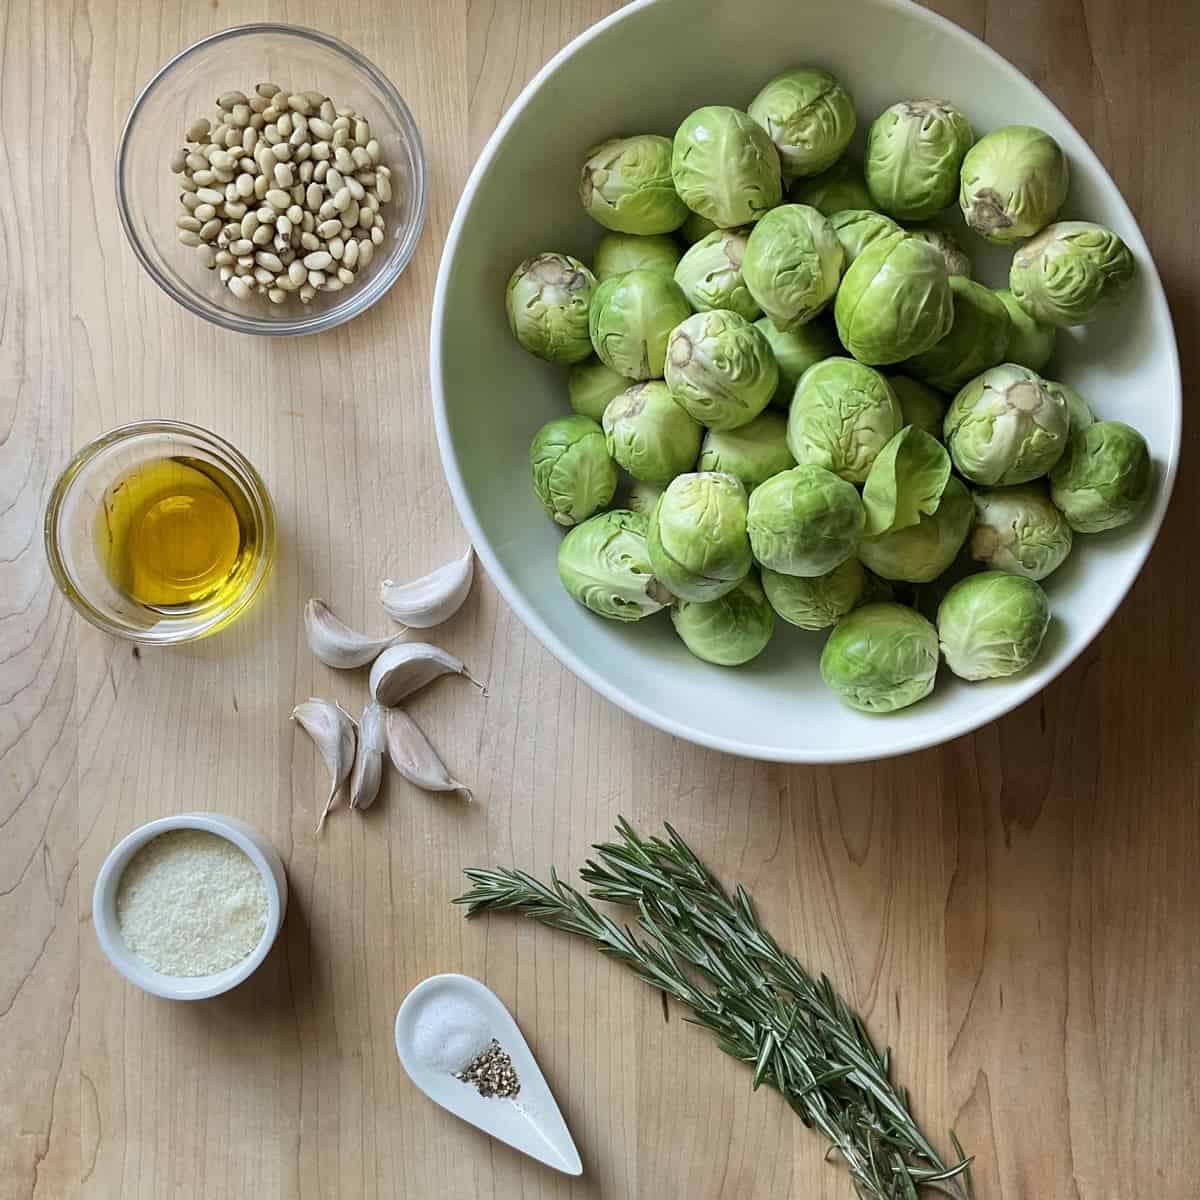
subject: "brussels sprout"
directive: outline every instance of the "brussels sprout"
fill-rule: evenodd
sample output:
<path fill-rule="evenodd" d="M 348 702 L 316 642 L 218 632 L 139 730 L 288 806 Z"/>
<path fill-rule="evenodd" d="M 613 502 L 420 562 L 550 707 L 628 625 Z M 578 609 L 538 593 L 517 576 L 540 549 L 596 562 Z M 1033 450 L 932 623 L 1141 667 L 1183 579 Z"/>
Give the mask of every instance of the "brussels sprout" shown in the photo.
<path fill-rule="evenodd" d="M 1063 453 L 1069 430 L 1069 415 L 1064 399 L 1048 391 L 1036 373 L 1014 364 L 1004 364 L 988 370 L 962 388 L 951 403 L 944 425 L 946 442 L 956 468 L 966 479 L 981 485 L 1007 485 L 1027 482 L 1047 473 Z"/>
<path fill-rule="evenodd" d="M 882 213 L 867 209 L 845 209 L 834 213 L 828 219 L 843 249 L 847 267 L 868 246 L 888 235 L 903 233 L 901 227 L 891 218 Z"/>
<path fill-rule="evenodd" d="M 547 513 L 559 525 L 572 526 L 584 521 L 610 502 L 615 491 L 618 479 L 617 467 L 607 452 L 603 430 L 594 420 L 579 414 L 551 420 L 539 430 L 531 445 L 530 458 L 534 491 Z"/>
<path fill-rule="evenodd" d="M 819 465 L 854 483 L 864 482 L 879 451 L 901 429 L 901 408 L 889 384 L 880 373 L 850 358 L 833 357 L 820 361 L 806 371 L 796 390 L 789 414 L 788 445 L 797 463 Z"/>
<path fill-rule="evenodd" d="M 841 619 L 827 641 L 820 659 L 821 678 L 850 708 L 873 713 L 890 713 L 915 703 L 932 692 L 938 667 L 938 638 L 934 626 L 914 610 L 898 604 L 882 602 L 862 606 Z"/>
<path fill-rule="evenodd" d="M 754 557 L 765 567 L 783 574 L 810 577 L 825 575 L 852 555 L 864 528 L 864 507 L 855 487 L 821 467 L 805 465 L 778 473 L 760 485 L 750 496 L 747 528 Z"/>
<path fill-rule="evenodd" d="M 1104 420 L 1093 423 L 1071 436 L 1066 452 L 1050 474 L 1052 500 L 1075 532 L 1093 533 L 1116 528 L 1129 522 L 1140 512 L 1150 494 L 1151 464 L 1148 446 L 1140 433 L 1121 422 Z"/>
<path fill-rule="evenodd" d="M 1036 321 L 1022 308 L 1010 290 L 1004 289 L 995 293 L 1007 310 L 1010 320 L 1009 342 L 1005 355 L 1005 361 L 1015 363 L 1036 372 L 1041 372 L 1053 355 L 1057 336 L 1056 327 Z"/>
<path fill-rule="evenodd" d="M 1080 220 L 1055 223 L 1015 253 L 1010 273 L 1010 288 L 1017 302 L 1038 322 L 1061 327 L 1088 323 L 1099 315 L 1102 305 L 1116 299 L 1132 279 L 1135 261 L 1120 236 L 1101 226 Z"/>
<path fill-rule="evenodd" d="M 748 502 L 744 486 L 734 476 L 716 472 L 702 472 L 678 476 L 668 485 L 649 519 L 648 544 L 653 573 L 679 599 L 698 601 L 714 600 L 733 589 L 752 567 L 752 555 L 747 529 Z"/>
<path fill-rule="evenodd" d="M 667 235 L 639 236 L 631 234 L 609 233 L 601 237 L 593 255 L 593 270 L 598 281 L 602 282 L 607 279 L 634 270 L 650 270 L 671 278 L 683 254 L 675 239 Z"/>
<path fill-rule="evenodd" d="M 672 598 L 654 577 L 649 563 L 646 534 L 648 522 L 645 515 L 627 510 L 615 510 L 594 516 L 570 530 L 560 544 L 558 555 L 558 571 L 563 586 L 573 598 L 598 615 L 615 620 L 634 621 L 658 611 L 670 604 Z"/>
<path fill-rule="evenodd" d="M 755 226 L 747 241 L 742 269 L 746 287 L 765 313 L 780 330 L 794 329 L 810 320 L 828 304 L 837 290 L 845 254 L 829 222 L 815 209 L 802 205 L 788 204 L 773 210 Z"/>
<path fill-rule="evenodd" d="M 852 98 L 831 73 L 815 68 L 800 68 L 787 71 L 768 82 L 749 105 L 748 113 L 767 133 L 777 149 L 784 174 L 793 177 L 814 175 L 833 165 L 843 154 L 855 130 L 856 116 Z"/>
<path fill-rule="evenodd" d="M 1003 362 L 1010 336 L 1011 324 L 1005 306 L 991 290 L 962 276 L 951 276 L 949 282 L 953 297 L 954 318 L 950 331 L 930 348 L 906 361 L 905 371 L 944 391 L 955 392 L 983 372 Z"/>
<path fill-rule="evenodd" d="M 751 223 L 781 202 L 782 190 L 779 154 L 767 133 L 745 112 L 725 106 L 705 106 L 693 112 L 680 125 L 674 137 L 671 170 L 676 191 L 688 208 L 726 229 Z"/>
<path fill-rule="evenodd" d="M 900 101 L 883 112 L 870 126 L 864 167 L 867 186 L 876 205 L 888 214 L 906 221 L 924 220 L 952 204 L 956 197 L 962 160 L 975 138 L 968 119 L 949 102 L 933 100 Z"/>
<path fill-rule="evenodd" d="M 774 629 L 775 615 L 753 570 L 733 586 L 731 590 L 715 599 L 706 601 L 679 600 L 671 609 L 671 620 L 681 639 L 692 654 L 707 662 L 723 666 L 739 666 L 753 659 L 767 646 Z"/>
<path fill-rule="evenodd" d="M 687 251 L 674 272 L 674 278 L 695 310 L 702 311 L 717 309 L 731 310 L 751 322 L 761 315 L 761 310 L 749 292 L 742 276 L 742 264 L 747 242 L 748 229 L 734 230 L 717 230 L 700 240 Z"/>
<path fill-rule="evenodd" d="M 611 401 L 604 414 L 602 422 L 609 454 L 636 480 L 661 486 L 694 466 L 704 432 L 673 398 L 665 383 L 656 380 L 636 384 Z"/>
<path fill-rule="evenodd" d="M 1084 429 L 1093 423 L 1096 419 L 1089 406 L 1075 390 L 1059 382 L 1043 379 L 1043 385 L 1051 394 L 1060 398 L 1067 406 L 1071 434 Z"/>
<path fill-rule="evenodd" d="M 1072 547 L 1073 536 L 1069 524 L 1051 502 L 1043 485 L 1036 483 L 1004 488 L 977 491 L 974 495 L 975 522 L 970 541 L 970 552 L 973 559 L 990 567 L 1040 580 L 1051 574 L 1067 557 Z"/>
<path fill-rule="evenodd" d="M 903 375 L 893 374 L 886 377 L 899 402 L 901 413 L 901 425 L 912 425 L 942 441 L 944 419 L 948 403 L 945 397 L 927 385 Z"/>
<path fill-rule="evenodd" d="M 787 421 L 783 414 L 772 411 L 764 411 L 750 422 L 731 431 L 710 431 L 705 434 L 696 466 L 699 471 L 719 471 L 735 475 L 749 492 L 774 475 L 795 465 L 786 441 Z"/>
<path fill-rule="evenodd" d="M 949 275 L 971 278 L 973 270 L 970 258 L 951 234 L 945 230 L 929 227 L 909 229 L 909 235 L 930 245 L 942 255 Z"/>
<path fill-rule="evenodd" d="M 905 426 L 882 449 L 872 465 L 864 487 L 863 500 L 866 511 L 866 534 L 873 536 L 919 524 L 922 514 L 931 515 L 937 510 L 950 475 L 950 458 L 944 446 L 936 439 L 914 426 Z"/>
<path fill-rule="evenodd" d="M 506 308 L 510 327 L 519 344 L 530 353 L 551 362 L 576 363 L 588 357 L 592 351 L 587 332 L 590 305 L 596 285 L 596 279 L 585 265 L 567 254 L 544 253 L 527 259 L 518 266 L 509 279 L 506 290 Z"/>
<path fill-rule="evenodd" d="M 867 188 L 861 168 L 846 156 L 829 169 L 816 176 L 798 180 L 789 192 L 789 199 L 794 203 L 813 207 L 828 217 L 847 209 L 870 210 L 876 207 Z"/>
<path fill-rule="evenodd" d="M 839 337 L 848 351 L 858 360 L 873 366 L 903 361 L 930 348 L 950 331 L 954 317 L 953 295 L 942 256 L 927 243 L 907 236 L 895 236 L 878 240 L 861 252 L 846 272 L 836 297 L 835 314 Z"/>
<path fill-rule="evenodd" d="M 610 139 L 591 151 L 581 170 L 579 193 L 583 208 L 601 225 L 618 232 L 641 235 L 666 234 L 676 229 L 686 220 L 688 209 L 674 189 L 671 170 L 672 146 L 671 140 L 653 133 L 630 137 Z"/>
<path fill-rule="evenodd" d="M 597 287 L 593 296 L 588 320 L 591 343 L 600 359 L 609 367 L 630 379 L 641 380 L 663 377 L 667 343 L 671 330 L 691 312 L 690 306 L 675 282 L 653 271 L 635 270 L 606 280 Z"/>
<path fill-rule="evenodd" d="M 918 524 L 860 541 L 857 555 L 868 569 L 884 579 L 925 584 L 939 577 L 955 560 L 967 537 L 973 517 L 973 505 L 968 489 L 952 474 L 947 483 L 937 510 L 931 515 L 923 515 Z"/>
<path fill-rule="evenodd" d="M 691 416 L 712 430 L 730 430 L 746 424 L 767 407 L 778 381 L 778 369 L 766 338 L 756 327 L 734 312 L 716 310 L 696 314 L 680 322 L 671 333 L 666 360 L 666 382 L 673 396 Z"/>
<path fill-rule="evenodd" d="M 1068 163 L 1058 143 L 1047 133 L 1029 126 L 1005 126 L 984 136 L 968 151 L 962 163 L 959 202 L 967 224 L 985 238 L 995 243 L 1008 244 L 1033 236 L 1054 220 L 1066 198 L 1069 180 Z"/>
<path fill-rule="evenodd" d="M 648 517 L 655 507 L 664 489 L 655 485 L 633 480 L 625 499 L 625 506 L 628 510 L 642 514 Z"/>
<path fill-rule="evenodd" d="M 818 318 L 794 330 L 780 331 L 769 318 L 763 317 L 754 324 L 763 333 L 771 347 L 778 367 L 779 379 L 772 401 L 775 406 L 785 410 L 789 409 L 799 380 L 806 370 L 817 362 L 839 354 L 841 347 L 825 318 Z"/>
<path fill-rule="evenodd" d="M 1049 601 L 1039 584 L 1027 576 L 999 571 L 987 571 L 961 580 L 948 591 L 937 611 L 937 628 L 941 651 L 950 669 L 961 678 L 971 681 L 1010 676 L 1028 667 L 1037 657 L 1050 621 Z"/>
<path fill-rule="evenodd" d="M 589 417 L 598 422 L 602 420 L 604 411 L 611 400 L 629 387 L 629 379 L 613 370 L 594 356 L 587 360 L 573 365 L 568 372 L 568 397 L 571 408 L 577 413 Z"/>
<path fill-rule="evenodd" d="M 679 231 L 680 236 L 691 246 L 716 230 L 718 226 L 712 221 L 696 212 L 690 212 L 689 216 Z"/>
<path fill-rule="evenodd" d="M 865 571 L 857 559 L 851 557 L 827 574 L 811 578 L 783 574 L 763 568 L 761 573 L 763 589 L 774 611 L 786 622 L 806 630 L 818 630 L 831 626 L 858 604 L 865 587 Z"/>

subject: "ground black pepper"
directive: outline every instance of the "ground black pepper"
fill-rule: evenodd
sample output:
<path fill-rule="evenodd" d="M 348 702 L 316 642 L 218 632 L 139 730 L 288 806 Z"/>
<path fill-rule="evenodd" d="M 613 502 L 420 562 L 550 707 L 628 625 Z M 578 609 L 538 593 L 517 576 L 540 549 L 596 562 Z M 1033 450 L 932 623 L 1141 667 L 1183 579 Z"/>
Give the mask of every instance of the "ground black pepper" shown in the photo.
<path fill-rule="evenodd" d="M 474 1085 L 481 1095 L 487 1098 L 512 1098 L 520 1092 L 520 1081 L 508 1053 L 493 1039 L 469 1064 L 453 1076 L 459 1080 Z"/>

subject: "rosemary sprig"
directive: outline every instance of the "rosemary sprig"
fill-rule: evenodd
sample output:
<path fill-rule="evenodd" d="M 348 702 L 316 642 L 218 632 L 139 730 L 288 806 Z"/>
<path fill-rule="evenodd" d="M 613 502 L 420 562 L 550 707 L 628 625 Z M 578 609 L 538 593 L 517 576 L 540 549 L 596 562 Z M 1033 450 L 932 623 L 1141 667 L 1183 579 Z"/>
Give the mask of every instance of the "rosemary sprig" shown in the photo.
<path fill-rule="evenodd" d="M 562 882 L 553 870 L 548 885 L 519 870 L 467 869 L 473 888 L 457 900 L 473 915 L 489 909 L 515 909 L 545 925 L 589 939 L 607 954 L 625 963 L 642 979 L 691 1009 L 693 1022 L 711 1030 L 722 1050 L 753 1067 L 753 1088 L 765 1083 L 778 1091 L 806 1124 L 822 1133 L 845 1164 L 859 1196 L 890 1200 L 914 1200 L 925 1187 L 959 1200 L 970 1199 L 969 1162 L 951 1133 L 959 1161 L 946 1165 L 910 1113 L 907 1093 L 890 1080 L 890 1053 L 877 1051 L 860 1019 L 824 976 L 815 979 L 762 928 L 747 892 L 738 886 L 732 898 L 669 824 L 668 839 L 643 838 L 622 818 L 618 824 L 619 841 L 595 846 L 600 861 L 589 861 L 581 873 L 593 898 L 636 908 L 638 933 L 613 921 L 576 889 Z"/>

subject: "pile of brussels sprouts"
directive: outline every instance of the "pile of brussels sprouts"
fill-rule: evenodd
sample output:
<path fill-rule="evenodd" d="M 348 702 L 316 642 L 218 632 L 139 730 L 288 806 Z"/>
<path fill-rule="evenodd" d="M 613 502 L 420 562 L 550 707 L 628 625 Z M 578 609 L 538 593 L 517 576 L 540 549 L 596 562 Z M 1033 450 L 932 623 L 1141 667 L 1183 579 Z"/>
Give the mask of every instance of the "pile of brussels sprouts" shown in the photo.
<path fill-rule="evenodd" d="M 1144 438 L 1124 423 L 1098 419 L 1070 387 L 1043 377 L 1060 328 L 1086 323 L 1129 282 L 1135 264 L 1118 235 L 1088 221 L 1056 221 L 1068 189 L 1068 164 L 1056 140 L 1036 128 L 1010 125 L 977 139 L 967 118 L 947 101 L 910 100 L 891 106 L 871 124 L 862 167 L 844 155 L 857 123 L 851 95 L 825 70 L 801 68 L 771 79 L 745 110 L 710 105 L 688 115 L 672 139 L 652 133 L 611 139 L 589 152 L 580 175 L 581 204 L 605 230 L 589 266 L 566 253 L 541 253 L 519 264 L 507 286 L 508 321 L 521 346 L 545 360 L 571 365 L 566 389 L 573 414 L 547 422 L 531 444 L 532 486 L 550 517 L 568 530 L 559 550 L 559 574 L 569 594 L 599 616 L 632 622 L 668 607 L 679 637 L 697 657 L 726 667 L 746 663 L 766 649 L 777 618 L 809 631 L 833 627 L 820 659 L 823 680 L 846 704 L 866 712 L 894 712 L 931 692 L 940 660 L 967 681 L 1013 675 L 1036 659 L 1051 616 L 1042 581 L 1068 557 L 1074 536 L 1111 529 L 1134 519 L 1150 493 L 1151 461 Z M 1007 291 L 994 291 L 972 280 L 969 256 L 945 225 L 925 225 L 956 202 L 973 234 L 1015 248 Z"/>

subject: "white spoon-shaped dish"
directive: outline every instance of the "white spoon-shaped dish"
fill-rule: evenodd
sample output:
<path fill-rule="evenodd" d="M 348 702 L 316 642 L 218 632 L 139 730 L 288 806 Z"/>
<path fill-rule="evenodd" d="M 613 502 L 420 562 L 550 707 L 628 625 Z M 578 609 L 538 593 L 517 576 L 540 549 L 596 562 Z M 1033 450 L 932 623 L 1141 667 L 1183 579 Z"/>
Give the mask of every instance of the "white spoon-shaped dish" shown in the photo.
<path fill-rule="evenodd" d="M 395 1023 L 395 1042 L 400 1061 L 415 1085 L 440 1106 L 499 1140 L 545 1164 L 572 1176 L 583 1173 L 580 1156 L 544 1077 L 514 1019 L 496 995 L 477 980 L 455 973 L 432 976 L 414 987 L 401 1004 Z M 513 1098 L 484 1098 L 473 1085 L 453 1077 L 493 1039 L 508 1053 L 520 1082 L 520 1092 Z"/>

